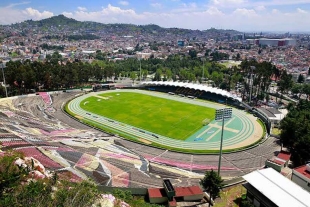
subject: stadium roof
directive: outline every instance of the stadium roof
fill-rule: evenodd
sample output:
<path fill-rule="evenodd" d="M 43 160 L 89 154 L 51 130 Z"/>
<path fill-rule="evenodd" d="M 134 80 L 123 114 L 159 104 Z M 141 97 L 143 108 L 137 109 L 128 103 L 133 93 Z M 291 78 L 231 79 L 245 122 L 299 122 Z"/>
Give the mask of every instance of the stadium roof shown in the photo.
<path fill-rule="evenodd" d="M 180 82 L 158 81 L 151 81 L 149 82 L 143 82 L 140 84 L 145 85 L 157 85 L 168 86 L 183 87 L 198 90 L 204 91 L 221 95 L 228 98 L 232 98 L 233 99 L 241 102 L 242 100 L 241 98 L 236 95 L 230 93 L 230 92 L 217 88 L 207 86 L 199 84 L 189 83 Z"/>
<path fill-rule="evenodd" d="M 242 177 L 251 185 L 275 204 L 280 207 L 294 206 L 295 207 L 310 207 L 310 194 L 305 190 L 290 180 L 271 168 L 259 170 L 250 173 Z"/>

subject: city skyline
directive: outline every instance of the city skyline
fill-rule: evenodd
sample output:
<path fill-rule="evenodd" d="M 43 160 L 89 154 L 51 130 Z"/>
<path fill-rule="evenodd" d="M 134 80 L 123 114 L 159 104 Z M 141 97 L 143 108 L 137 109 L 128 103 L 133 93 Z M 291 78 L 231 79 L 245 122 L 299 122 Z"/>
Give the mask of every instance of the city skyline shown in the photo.
<path fill-rule="evenodd" d="M 241 31 L 270 31 L 293 32 L 309 32 L 310 6 L 310 0 L 273 0 L 269 1 L 265 0 L 260 1 L 250 0 L 197 0 L 193 1 L 171 0 L 151 0 L 143 1 L 131 0 L 109 1 L 63 1 L 40 1 L 36 0 L 28 1 L 15 1 L 3 0 L 0 4 L 0 24 L 7 24 L 16 23 L 31 19 L 38 20 L 61 14 L 80 21 L 92 21 L 104 23 L 128 23 L 140 25 L 151 24 L 156 24 L 163 27 L 173 27 L 204 30 L 213 27 L 219 29 L 233 29 Z"/>

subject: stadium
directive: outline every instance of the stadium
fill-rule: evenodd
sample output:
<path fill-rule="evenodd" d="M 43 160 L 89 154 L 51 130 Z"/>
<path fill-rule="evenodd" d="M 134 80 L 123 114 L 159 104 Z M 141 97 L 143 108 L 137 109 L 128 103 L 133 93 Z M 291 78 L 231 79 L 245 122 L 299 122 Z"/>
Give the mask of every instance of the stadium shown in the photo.
<path fill-rule="evenodd" d="M 219 91 L 205 92 L 215 94 L 214 97 L 204 94 L 205 91 L 191 89 L 182 91 L 178 87 L 175 89 L 163 86 L 156 87 L 154 84 L 147 90 L 132 90 L 128 89 L 118 90 L 117 92 L 109 90 L 104 92 L 90 93 L 72 100 L 68 105 L 68 111 L 79 117 L 83 117 L 82 121 L 98 126 L 102 124 L 102 129 L 118 134 L 124 137 L 130 138 L 134 141 L 139 141 L 145 144 L 155 144 L 162 147 L 174 150 L 189 150 L 192 152 L 206 152 L 219 150 L 221 135 L 221 122 L 214 121 L 215 109 L 226 107 L 222 104 L 210 102 L 201 102 L 201 99 L 197 100 L 196 97 L 205 97 L 227 99 L 227 102 L 235 104 L 238 100 L 227 92 L 222 95 Z M 246 147 L 260 140 L 264 134 L 261 126 L 252 115 L 247 114 L 243 111 L 234 108 L 232 118 L 226 121 L 224 128 L 224 135 L 223 150 L 232 150 Z M 168 93 L 154 93 L 163 88 L 169 91 Z M 98 113 L 103 108 L 104 113 Z M 114 107 L 109 106 L 110 102 Z M 208 123 L 203 123 L 206 119 Z"/>
<path fill-rule="evenodd" d="M 197 139 L 197 134 L 192 136 L 185 136 L 183 140 L 163 135 L 159 131 L 149 131 L 153 134 L 139 133 L 139 128 L 130 125 L 132 134 L 123 129 L 112 133 L 108 130 L 101 130 L 96 124 L 90 125 L 91 120 L 101 123 L 112 124 L 111 128 L 117 125 L 124 128 L 123 122 L 86 111 L 78 111 L 84 103 L 83 100 L 89 97 L 100 96 L 102 101 L 95 98 L 96 103 L 102 103 L 123 97 L 125 93 L 135 93 L 139 95 L 145 95 L 185 104 L 216 109 L 226 107 L 221 101 L 233 108 L 233 116 L 230 121 L 225 119 L 223 150 L 240 149 L 235 153 L 224 153 L 222 157 L 221 176 L 226 179 L 230 179 L 238 177 L 261 167 L 265 165 L 265 160 L 271 158 L 280 148 L 277 139 L 271 137 L 267 139 L 261 139 L 264 134 L 263 128 L 257 121 L 257 117 L 237 108 L 245 108 L 235 97 L 228 93 L 217 90 L 213 92 L 204 88 L 192 90 L 195 85 L 176 83 L 185 86 L 167 85 L 172 83 L 151 82 L 142 84 L 134 88 L 115 85 L 122 90 L 108 90 L 95 92 L 86 92 L 81 90 L 62 92 L 41 92 L 37 95 L 27 95 L 5 99 L 1 99 L 0 104 L 1 133 L 0 140 L 3 146 L 2 150 L 12 149 L 20 151 L 39 160 L 48 169 L 57 171 L 59 175 L 68 173 L 72 176 L 72 180 L 91 178 L 100 185 L 104 186 L 134 188 L 161 187 L 163 178 L 169 178 L 175 186 L 197 185 L 206 170 L 217 169 L 219 156 L 216 151 L 219 147 L 220 129 L 221 124 L 211 120 L 205 127 L 210 127 L 196 133 L 203 135 Z M 196 148 L 202 150 L 214 150 L 215 154 L 181 153 L 173 149 L 181 149 L 191 151 Z M 67 102 L 69 110 L 77 111 L 73 118 L 63 112 Z M 102 97 L 114 96 L 107 101 Z M 135 135 L 131 140 L 126 135 Z M 261 131 L 256 134 L 256 127 Z M 184 88 L 182 94 L 179 88 Z M 199 97 L 198 91 L 203 92 Z M 206 97 L 207 101 L 200 97 Z M 159 120 L 166 116 L 162 115 Z"/>

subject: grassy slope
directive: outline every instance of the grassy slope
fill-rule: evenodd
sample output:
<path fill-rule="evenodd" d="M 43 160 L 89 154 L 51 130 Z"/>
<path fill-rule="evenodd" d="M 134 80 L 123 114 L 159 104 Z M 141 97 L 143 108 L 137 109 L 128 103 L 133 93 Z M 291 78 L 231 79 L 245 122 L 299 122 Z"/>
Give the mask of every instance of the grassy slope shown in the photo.
<path fill-rule="evenodd" d="M 204 119 L 214 120 L 215 109 L 214 109 L 170 100 L 136 93 L 122 92 L 120 93 L 116 92 L 114 93 L 102 94 L 102 97 L 107 97 L 111 96 L 108 100 L 100 99 L 97 97 L 91 97 L 86 99 L 81 102 L 81 107 L 89 112 L 94 113 L 144 129 L 155 133 L 173 138 L 183 140 L 202 127 L 202 123 Z"/>

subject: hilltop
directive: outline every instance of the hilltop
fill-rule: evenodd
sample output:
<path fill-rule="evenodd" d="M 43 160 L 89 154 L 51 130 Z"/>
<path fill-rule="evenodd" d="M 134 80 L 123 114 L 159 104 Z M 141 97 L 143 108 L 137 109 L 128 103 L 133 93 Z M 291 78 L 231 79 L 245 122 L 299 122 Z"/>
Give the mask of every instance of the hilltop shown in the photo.
<path fill-rule="evenodd" d="M 54 16 L 46 19 L 38 20 L 40 21 L 27 20 L 23 22 L 10 25 L 11 28 L 24 30 L 31 28 L 35 28 L 39 30 L 44 31 L 48 30 L 51 28 L 58 29 L 79 30 L 79 31 L 83 30 L 86 32 L 102 32 L 108 30 L 130 32 L 148 33 L 153 34 L 165 32 L 166 33 L 185 35 L 191 33 L 201 34 L 204 33 L 217 33 L 236 34 L 241 32 L 233 30 L 220 30 L 212 28 L 204 31 L 179 28 L 164 28 L 154 24 L 143 25 L 125 24 L 123 23 L 107 24 L 90 21 L 80 21 L 67 17 L 63 15 Z"/>

